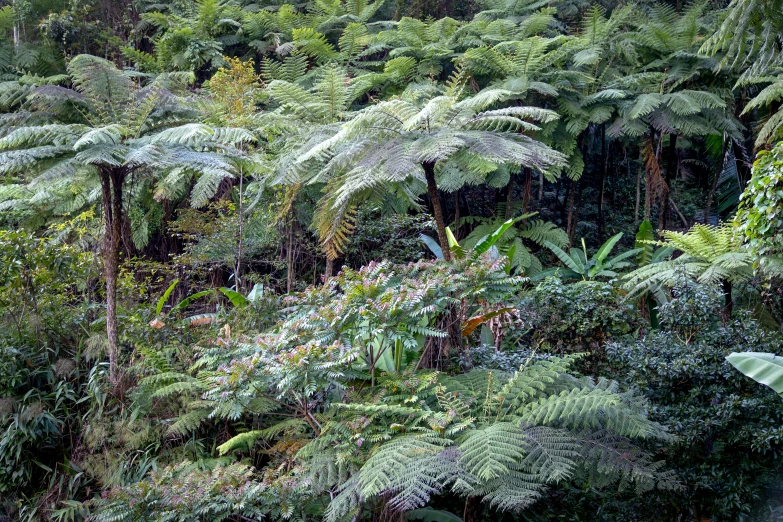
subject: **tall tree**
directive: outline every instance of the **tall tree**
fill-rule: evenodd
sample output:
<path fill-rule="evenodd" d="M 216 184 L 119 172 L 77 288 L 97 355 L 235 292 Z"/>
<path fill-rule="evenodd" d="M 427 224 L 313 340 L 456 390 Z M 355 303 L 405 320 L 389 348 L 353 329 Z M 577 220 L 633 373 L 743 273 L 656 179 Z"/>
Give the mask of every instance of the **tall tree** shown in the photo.
<path fill-rule="evenodd" d="M 526 136 L 522 132 L 539 130 L 538 126 L 527 120 L 548 122 L 558 118 L 555 112 L 534 107 L 511 107 L 489 110 L 493 106 L 515 97 L 513 90 L 486 89 L 472 96 L 465 96 L 464 81 L 457 74 L 442 94 L 431 88 L 407 91 L 403 96 L 379 103 L 359 112 L 357 116 L 344 124 L 335 135 L 302 153 L 296 161 L 300 163 L 322 160 L 322 176 L 331 178 L 317 216 L 321 241 L 336 241 L 338 248 L 343 240 L 345 216 L 349 209 L 368 199 L 393 194 L 414 200 L 425 186 L 432 206 L 444 258 L 449 260 L 445 215 L 441 207 L 439 187 L 454 191 L 467 184 L 473 185 L 491 181 L 497 186 L 507 185 L 510 165 L 546 170 L 565 165 L 564 156 L 540 142 Z"/>
<path fill-rule="evenodd" d="M 50 121 L 33 126 L 19 125 L 0 140 L 0 174 L 24 175 L 33 191 L 56 179 L 94 176 L 99 180 L 104 224 L 102 252 L 106 285 L 106 322 L 111 381 L 117 383 L 119 345 L 116 298 L 124 214 L 124 183 L 131 177 L 150 177 L 162 173 L 182 179 L 200 178 L 193 190 L 201 199 L 224 178 L 233 176 L 235 169 L 230 156 L 239 154 L 235 145 L 252 139 L 252 134 L 240 129 L 216 128 L 193 122 L 198 115 L 163 86 L 170 76 L 163 76 L 143 87 L 134 75 L 123 72 L 104 59 L 88 55 L 78 55 L 67 66 L 73 89 L 54 86 L 42 86 L 29 94 L 28 103 L 40 114 L 47 114 Z"/>

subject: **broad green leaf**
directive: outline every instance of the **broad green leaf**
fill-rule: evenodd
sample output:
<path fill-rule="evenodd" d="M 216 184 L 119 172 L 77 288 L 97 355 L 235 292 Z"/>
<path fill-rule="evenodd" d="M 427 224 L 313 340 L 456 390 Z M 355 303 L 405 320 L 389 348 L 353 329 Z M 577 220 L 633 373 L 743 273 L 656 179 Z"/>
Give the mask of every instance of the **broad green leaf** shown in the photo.
<path fill-rule="evenodd" d="M 244 296 L 240 293 L 226 287 L 222 287 L 218 289 L 222 293 L 229 299 L 233 306 L 237 307 L 241 307 L 247 305 L 250 301 Z"/>
<path fill-rule="evenodd" d="M 459 244 L 449 227 L 446 227 L 446 233 L 450 251 L 454 254 L 456 258 L 460 259 L 464 257 L 465 251 Z"/>
<path fill-rule="evenodd" d="M 569 268 L 578 274 L 582 274 L 584 271 L 584 266 L 580 266 L 580 264 L 559 247 L 549 241 L 545 241 L 544 245 L 548 248 Z"/>
<path fill-rule="evenodd" d="M 603 263 L 603 262 L 619 240 L 623 237 L 623 233 L 619 233 L 607 240 L 599 249 L 595 256 L 599 263 Z"/>
<path fill-rule="evenodd" d="M 175 279 L 171 284 L 166 290 L 158 301 L 156 308 L 156 315 L 160 315 L 165 304 L 168 300 L 171 294 L 178 283 L 180 279 Z"/>
<path fill-rule="evenodd" d="M 185 308 L 190 305 L 191 302 L 205 296 L 212 294 L 214 292 L 211 290 L 206 290 L 197 292 L 185 298 L 172 308 L 170 312 L 171 313 L 178 311 Z"/>
<path fill-rule="evenodd" d="M 654 233 L 652 225 L 649 220 L 643 220 L 640 224 L 635 237 L 635 248 L 642 249 L 637 260 L 637 265 L 641 267 L 651 263 L 654 249 L 654 245 L 650 242 L 654 241 Z"/>
<path fill-rule="evenodd" d="M 263 284 L 258 283 L 254 285 L 252 290 L 248 293 L 247 298 L 248 301 L 253 302 L 262 298 L 264 293 L 264 288 Z"/>
<path fill-rule="evenodd" d="M 430 250 L 434 254 L 437 259 L 443 259 L 443 254 L 442 249 L 436 240 L 425 234 L 420 234 L 420 239 Z"/>
<path fill-rule="evenodd" d="M 473 249 L 476 254 L 483 254 L 493 246 L 514 223 L 514 219 L 510 219 L 505 222 L 496 230 L 493 233 L 479 241 Z"/>
<path fill-rule="evenodd" d="M 751 352 L 737 353 L 735 352 L 726 357 L 727 361 L 745 375 L 760 383 L 770 387 L 778 394 L 783 394 L 783 357 L 769 353 L 755 352 Z"/>

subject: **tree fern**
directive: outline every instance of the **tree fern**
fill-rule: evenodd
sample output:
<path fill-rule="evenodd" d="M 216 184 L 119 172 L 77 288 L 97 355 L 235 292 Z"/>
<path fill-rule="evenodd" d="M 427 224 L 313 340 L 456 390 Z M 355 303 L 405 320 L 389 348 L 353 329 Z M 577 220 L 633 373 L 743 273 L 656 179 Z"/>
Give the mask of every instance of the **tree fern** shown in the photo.
<path fill-rule="evenodd" d="M 616 383 L 586 381 L 573 378 L 567 372 L 572 358 L 553 359 L 524 366 L 514 375 L 478 370 L 463 375 L 438 377 L 436 394 L 421 393 L 416 400 L 405 404 L 381 395 L 381 403 L 354 404 L 337 408 L 332 416 L 346 431 L 330 429 L 328 438 L 321 443 L 319 438 L 312 442 L 320 453 L 336 451 L 351 440 L 363 442 L 358 447 L 367 455 L 358 474 L 344 480 L 351 492 L 352 504 L 381 495 L 387 496 L 395 509 L 408 510 L 425 504 L 433 494 L 442 492 L 449 486 L 460 495 L 479 496 L 492 507 L 502 510 L 519 510 L 531 504 L 543 494 L 548 484 L 570 480 L 578 474 L 592 473 L 605 484 L 620 483 L 645 491 L 654 487 L 665 489 L 679 487 L 673 478 L 628 441 L 632 438 L 666 438 L 663 428 L 645 417 L 645 401 L 635 396 L 619 394 Z M 306 465 L 317 465 L 306 445 L 300 454 Z M 388 419 L 405 419 L 404 423 L 387 425 Z M 341 498 L 334 512 L 346 512 Z M 463 426 L 455 430 L 450 429 L 451 424 Z"/>

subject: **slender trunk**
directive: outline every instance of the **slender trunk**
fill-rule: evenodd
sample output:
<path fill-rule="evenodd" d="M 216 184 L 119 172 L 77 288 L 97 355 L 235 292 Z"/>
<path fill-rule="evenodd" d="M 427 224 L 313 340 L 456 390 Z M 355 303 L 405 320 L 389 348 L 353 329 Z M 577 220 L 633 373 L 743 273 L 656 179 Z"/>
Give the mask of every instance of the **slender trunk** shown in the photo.
<path fill-rule="evenodd" d="M 463 510 L 463 522 L 475 522 L 480 519 L 479 505 L 478 498 L 473 496 L 468 496 L 466 498 Z"/>
<path fill-rule="evenodd" d="M 506 221 L 512 217 L 512 212 L 513 194 L 514 184 L 513 175 L 511 175 L 509 181 L 507 185 L 506 204 L 504 218 Z"/>
<path fill-rule="evenodd" d="M 669 202 L 671 206 L 675 211 L 682 221 L 685 228 L 690 228 L 690 225 L 687 220 L 681 212 L 677 206 L 674 200 L 670 198 Z"/>
<path fill-rule="evenodd" d="M 13 39 L 14 49 L 18 48 L 19 44 L 20 36 L 20 30 L 18 22 L 18 20 L 15 20 L 13 26 Z M 13 0 L 12 5 L 15 7 L 17 3 L 17 0 Z"/>
<path fill-rule="evenodd" d="M 583 186 L 582 180 L 581 179 L 577 181 L 576 195 L 575 198 L 573 214 L 572 225 L 572 229 L 570 239 L 571 244 L 575 236 L 578 223 L 578 218 L 580 210 L 581 202 L 581 198 Z"/>
<path fill-rule="evenodd" d="M 451 261 L 449 245 L 446 233 L 446 226 L 434 172 L 435 162 L 427 162 L 422 164 L 425 174 L 428 191 L 428 195 L 432 204 L 434 217 L 436 222 L 438 237 L 443 254 L 444 260 Z"/>
<path fill-rule="evenodd" d="M 454 226 L 454 234 L 456 239 L 459 240 L 460 238 L 459 231 L 460 233 L 460 195 L 459 190 L 455 191 L 454 203 L 455 207 Z"/>
<path fill-rule="evenodd" d="M 525 176 L 523 189 L 522 210 L 523 215 L 528 212 L 532 198 L 532 168 L 525 168 L 524 171 Z"/>
<path fill-rule="evenodd" d="M 712 185 L 708 194 L 703 217 L 703 223 L 710 223 L 710 218 L 712 203 L 716 192 L 720 174 L 719 172 L 716 172 L 713 181 Z"/>
<path fill-rule="evenodd" d="M 722 313 L 722 319 L 724 325 L 730 321 L 733 311 L 732 285 L 731 281 L 727 280 L 722 280 L 721 285 L 724 295 L 724 307 Z"/>
<path fill-rule="evenodd" d="M 122 227 L 122 188 L 125 172 L 121 169 L 105 169 L 100 171 L 101 186 L 104 215 L 104 233 L 102 249 L 104 266 L 104 275 L 106 283 L 106 321 L 109 362 L 109 376 L 111 384 L 115 384 L 119 381 L 118 370 L 119 344 L 116 306 L 117 296 L 117 283 L 119 268 L 119 258 Z"/>
<path fill-rule="evenodd" d="M 677 165 L 676 156 L 676 150 L 677 134 L 669 134 L 669 143 L 667 155 L 667 162 L 665 179 L 666 185 L 664 188 L 663 198 L 659 219 L 659 229 L 664 230 L 670 226 L 670 214 L 671 216 L 669 201 L 670 199 L 671 185 Z"/>
<path fill-rule="evenodd" d="M 541 200 L 542 202 L 544 187 L 544 182 L 545 180 L 543 171 L 539 171 L 539 183 L 537 199 L 540 205 Z"/>
<path fill-rule="evenodd" d="M 639 221 L 639 217 L 641 194 L 641 178 L 642 168 L 641 164 L 637 170 L 636 185 L 636 197 L 634 219 L 634 229 L 638 228 Z M 630 168 L 630 160 L 629 162 L 629 170 Z"/>
<path fill-rule="evenodd" d="M 583 170 L 578 179 L 571 182 L 570 196 L 568 202 L 568 211 L 566 231 L 569 238 L 569 245 L 573 244 L 576 227 L 576 220 L 575 197 L 580 197 L 576 193 L 581 187 L 581 177 L 586 173 L 583 166 Z M 579 150 L 583 159 L 583 164 L 586 166 L 588 162 L 588 153 L 586 141 L 588 135 L 592 134 L 594 129 L 593 124 L 590 124 L 587 129 L 587 132 L 579 135 L 577 142 Z"/>
<path fill-rule="evenodd" d="M 567 223 L 566 230 L 569 240 L 569 245 L 573 244 L 573 240 L 575 229 L 576 228 L 574 222 L 575 218 L 574 213 L 575 197 L 577 189 L 577 181 L 573 180 L 571 184 L 570 191 L 570 195 L 568 201 L 568 206 Z"/>
<path fill-rule="evenodd" d="M 565 187 L 565 192 L 563 197 L 563 201 L 561 209 L 561 223 L 566 222 L 566 218 L 568 217 L 570 209 L 568 208 L 570 195 L 573 185 L 573 181 L 568 184 L 568 180 L 564 180 L 563 184 Z M 559 199 L 559 192 L 558 194 L 558 201 Z M 568 227 L 566 225 L 566 230 Z"/>
<path fill-rule="evenodd" d="M 328 256 L 327 257 L 326 261 L 325 278 L 325 282 L 332 277 L 333 277 L 334 273 L 334 268 L 335 260 Z"/>
<path fill-rule="evenodd" d="M 717 187 L 720 176 L 725 167 L 725 163 L 728 149 L 727 146 L 728 141 L 725 137 L 722 151 L 721 166 L 720 171 L 715 173 L 713 177 L 713 181 L 706 201 L 703 219 L 703 223 L 710 223 L 710 214 L 714 196 L 717 190 Z"/>
<path fill-rule="evenodd" d="M 645 198 L 644 219 L 649 221 L 651 218 L 652 207 L 656 199 L 656 194 L 660 184 L 660 179 L 659 165 L 657 159 L 657 150 L 655 142 L 655 131 L 651 127 L 649 135 L 649 139 L 642 152 L 643 156 L 645 172 Z"/>
<path fill-rule="evenodd" d="M 235 270 L 235 282 L 236 290 L 240 293 L 241 277 L 241 261 L 243 242 L 243 173 L 240 168 L 239 175 L 239 193 L 238 216 L 238 232 L 237 255 Z"/>
<path fill-rule="evenodd" d="M 605 124 L 601 124 L 601 167 L 599 177 L 599 191 L 598 210 L 598 237 L 599 243 L 604 243 L 604 230 L 605 226 L 604 211 L 603 207 L 605 191 L 605 182 L 607 166 L 606 147 Z"/>

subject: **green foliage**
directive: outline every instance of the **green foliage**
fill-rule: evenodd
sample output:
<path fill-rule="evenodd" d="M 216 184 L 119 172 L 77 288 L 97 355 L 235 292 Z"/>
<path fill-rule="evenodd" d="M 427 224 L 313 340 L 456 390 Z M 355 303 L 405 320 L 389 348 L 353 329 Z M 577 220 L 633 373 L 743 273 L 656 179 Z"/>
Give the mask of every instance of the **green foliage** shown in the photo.
<path fill-rule="evenodd" d="M 594 280 L 600 277 L 606 277 L 613 278 L 619 275 L 617 271 L 632 265 L 629 259 L 641 252 L 637 249 L 629 250 L 610 258 L 608 257 L 614 247 L 624 234 L 620 233 L 608 239 L 588 260 L 584 239 L 582 239 L 582 249 L 572 248 L 567 253 L 557 245 L 549 241 L 544 241 L 544 245 L 552 251 L 567 268 L 551 268 L 536 275 L 536 280 L 553 275 L 558 275 L 567 279 L 580 278 L 584 280 Z"/>
<path fill-rule="evenodd" d="M 513 267 L 528 276 L 534 276 L 541 271 L 542 267 L 539 260 L 531 251 L 523 240 L 527 240 L 542 247 L 548 241 L 559 247 L 564 247 L 568 242 L 567 234 L 553 223 L 538 219 L 531 219 L 536 213 L 529 213 L 514 218 L 513 223 L 498 240 L 498 249 L 509 256 Z M 476 225 L 471 232 L 461 243 L 467 248 L 472 248 L 483 238 L 499 227 L 502 223 L 499 218 L 500 212 L 493 219 L 468 217 L 460 219 L 462 224 L 475 223 Z"/>
<path fill-rule="evenodd" d="M 210 470 L 201 470 L 191 463 L 185 462 L 150 473 L 149 479 L 128 486 L 112 488 L 103 498 L 97 499 L 94 506 L 97 511 L 94 521 L 178 520 L 195 520 L 205 514 L 220 519 L 241 514 L 246 517 L 261 517 L 266 513 L 261 507 L 266 488 L 261 484 L 251 482 L 253 470 L 241 464 L 218 466 Z"/>
<path fill-rule="evenodd" d="M 326 0 L 296 3 L 201 0 L 110 2 L 95 0 L 17 0 L 0 9 L 0 253 L 2 259 L 0 371 L 0 518 L 38 520 L 438 520 L 518 518 L 529 520 L 761 520 L 767 499 L 779 494 L 781 411 L 778 398 L 728 366 L 726 355 L 767 382 L 755 352 L 776 353 L 780 338 L 747 317 L 748 308 L 771 329 L 783 301 L 779 280 L 779 145 L 759 155 L 734 227 L 697 225 L 687 232 L 672 229 L 729 215 L 749 173 L 750 143 L 763 148 L 782 136 L 780 0 L 732 0 L 725 9 L 704 3 L 590 6 L 585 0 L 475 2 Z M 112 282 L 101 292 L 95 253 L 100 249 L 120 275 L 116 309 Z M 106 378 L 105 352 L 121 355 L 122 379 Z M 98 242 L 101 221 L 88 212 L 71 223 L 68 217 L 91 208 L 118 231 Z M 627 235 L 642 218 L 634 249 L 612 256 Z M 118 339 L 98 333 L 116 310 Z M 426 263 L 423 244 L 453 261 Z M 723 314 L 716 316 L 716 283 L 723 287 Z M 551 252 L 565 267 L 543 272 Z M 585 238 L 568 252 L 569 236 Z M 622 278 L 632 261 L 640 268 Z"/>
<path fill-rule="evenodd" d="M 157 187 L 147 186 L 157 200 L 166 200 L 183 196 L 194 176 L 199 176 L 190 194 L 193 206 L 203 206 L 216 192 L 219 182 L 234 175 L 235 167 L 230 160 L 239 156 L 229 148 L 254 139 L 251 135 L 238 129 L 216 128 L 193 122 L 197 114 L 155 81 L 145 87 L 138 86 L 131 76 L 119 70 L 111 63 L 96 57 L 81 55 L 72 59 L 68 68 L 74 91 L 43 85 L 28 95 L 28 106 L 51 116 L 50 122 L 32 126 L 22 125 L 15 128 L 0 140 L 0 171 L 6 175 L 23 174 L 27 187 L 34 193 L 49 190 L 50 183 L 61 181 L 85 185 L 94 192 L 99 169 L 122 169 L 125 174 L 137 173 L 139 177 L 161 176 Z M 76 199 L 83 205 L 89 203 L 89 199 Z"/>
<path fill-rule="evenodd" d="M 683 274 L 703 284 L 714 284 L 726 281 L 737 283 L 748 281 L 752 275 L 752 264 L 750 255 L 742 247 L 742 240 L 738 239 L 732 226 L 726 224 L 718 226 L 696 224 L 686 233 L 667 231 L 662 232 L 665 241 L 657 244 L 683 253 L 678 257 L 640 267 L 626 276 L 624 286 L 629 292 L 629 296 L 664 286 L 672 287 Z"/>
<path fill-rule="evenodd" d="M 441 187 L 452 192 L 466 184 L 482 183 L 491 172 L 506 164 L 517 164 L 546 170 L 564 164 L 563 157 L 540 142 L 511 131 L 533 131 L 540 128 L 526 120 L 548 122 L 558 118 L 554 112 L 534 107 L 512 107 L 490 110 L 492 106 L 515 97 L 513 90 L 488 89 L 469 97 L 463 97 L 462 80 L 457 76 L 444 93 L 425 93 L 409 90 L 401 98 L 378 103 L 363 110 L 327 139 L 315 145 L 309 143 L 296 160 L 297 164 L 318 162 L 321 166 L 318 176 L 327 183 L 326 197 L 321 200 L 315 220 L 321 240 L 329 248 L 340 250 L 344 240 L 344 217 L 349 208 L 377 197 L 396 194 L 409 200 L 412 205 L 420 190 L 425 164 L 434 166 Z M 335 176 L 333 172 L 333 165 L 344 165 L 349 168 Z"/>
<path fill-rule="evenodd" d="M 760 267 L 773 277 L 783 275 L 783 233 L 783 198 L 780 193 L 783 188 L 783 167 L 780 162 L 783 157 L 783 141 L 769 151 L 761 151 L 753 166 L 753 175 L 742 196 L 739 210 L 735 218 L 735 222 L 753 254 L 759 257 Z"/>
<path fill-rule="evenodd" d="M 559 352 L 563 351 L 572 352 L 589 351 L 596 355 L 607 342 L 624 336 L 638 327 L 638 319 L 635 315 L 633 306 L 609 283 L 597 281 L 581 281 L 571 284 L 565 284 L 560 278 L 549 277 L 537 284 L 534 289 L 523 297 L 518 305 L 524 319 L 520 334 L 529 339 L 532 346 L 548 351 Z"/>
<path fill-rule="evenodd" d="M 783 420 L 778 396 L 767 388 L 760 386 L 734 369 L 725 358 L 729 353 L 747 351 L 775 351 L 780 342 L 779 336 L 762 328 L 745 314 L 721 327 L 714 314 L 719 295 L 714 288 L 692 283 L 687 278 L 675 288 L 673 300 L 660 306 L 661 327 L 638 339 L 617 340 L 606 346 L 609 358 L 619 379 L 629 385 L 637 386 L 655 405 L 650 418 L 666 424 L 677 438 L 666 450 L 671 465 L 689 486 L 689 492 L 684 498 L 699 502 L 701 510 L 716 520 L 732 520 L 761 517 L 767 508 L 754 503 L 754 493 L 774 484 L 780 472 L 780 462 L 775 456 L 780 444 L 780 424 Z M 662 519 L 673 515 L 665 512 L 667 503 L 658 499 L 649 509 L 652 516 Z M 672 499 L 675 504 L 683 501 Z"/>
<path fill-rule="evenodd" d="M 402 264 L 420 259 L 423 253 L 420 236 L 431 232 L 434 227 L 432 218 L 424 214 L 409 215 L 405 214 L 396 214 L 384 215 L 379 209 L 361 208 L 358 212 L 352 238 L 345 251 L 345 264 L 349 266 L 362 266 L 373 260 L 387 260 L 396 264 Z"/>
<path fill-rule="evenodd" d="M 756 352 L 745 352 L 741 353 L 733 353 L 726 357 L 727 361 L 744 374 L 756 381 L 769 387 L 779 394 L 783 394 L 783 358 L 773 354 Z"/>
<path fill-rule="evenodd" d="M 73 437 L 79 428 L 73 425 L 77 412 L 84 413 L 83 398 L 87 392 L 88 380 L 98 379 L 91 375 L 84 346 L 90 327 L 89 308 L 94 305 L 89 297 L 89 286 L 97 277 L 97 267 L 94 256 L 79 249 L 79 239 L 87 239 L 88 215 L 61 228 L 68 241 L 58 240 L 55 229 L 47 238 L 38 238 L 26 231 L 0 231 L 0 256 L 4 268 L 0 290 L 0 309 L 4 321 L 0 339 L 0 368 L 4 376 L 0 391 L 0 489 L 5 497 L 12 499 L 17 495 L 31 494 L 55 476 L 66 481 L 76 472 L 69 466 L 61 466 L 61 454 L 72 449 Z"/>
<path fill-rule="evenodd" d="M 679 487 L 671 475 L 657 471 L 660 465 L 634 458 L 626 468 L 621 465 L 613 442 L 599 447 L 593 437 L 606 437 L 592 430 L 606 430 L 622 437 L 667 437 L 660 427 L 646 420 L 638 407 L 642 404 L 630 395 L 618 393 L 614 383 L 575 379 L 566 373 L 574 357 L 528 363 L 514 373 L 479 371 L 454 376 L 404 373 L 405 381 L 392 377 L 381 381 L 381 394 L 368 396 L 365 403 L 337 405 L 319 437 L 299 452 L 311 474 L 316 474 L 324 452 L 332 453 L 331 460 L 339 462 L 347 450 L 362 455 L 356 475 L 335 476 L 341 494 L 333 500 L 327 515 L 332 519 L 358 510 L 360 503 L 386 493 L 392 509 L 401 511 L 417 508 L 450 487 L 457 496 L 481 496 L 491 507 L 502 511 L 519 510 L 541 498 L 548 485 L 576 479 L 589 469 L 615 483 L 619 481 L 643 491 Z M 602 465 L 592 468 L 594 458 Z M 323 487 L 333 487 L 329 481 Z"/>

